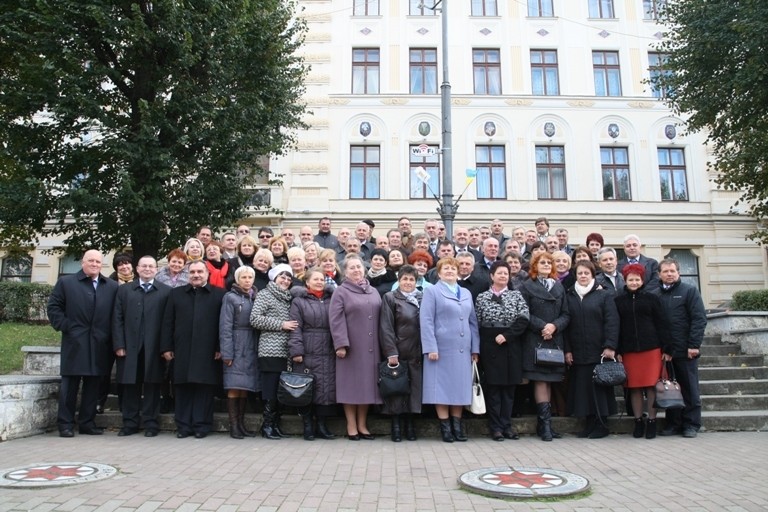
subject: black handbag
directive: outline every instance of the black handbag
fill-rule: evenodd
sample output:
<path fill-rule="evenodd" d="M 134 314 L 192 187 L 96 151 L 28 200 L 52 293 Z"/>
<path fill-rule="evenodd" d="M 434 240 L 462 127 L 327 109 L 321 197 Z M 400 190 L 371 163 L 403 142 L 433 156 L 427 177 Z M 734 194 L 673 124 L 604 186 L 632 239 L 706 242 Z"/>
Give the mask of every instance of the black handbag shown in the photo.
<path fill-rule="evenodd" d="M 674 368 L 671 366 L 671 379 L 668 370 L 669 362 L 663 363 L 660 377 L 655 386 L 656 392 L 655 400 L 653 406 L 658 409 L 681 409 L 685 407 L 684 401 L 680 387 L 674 376 Z"/>
<path fill-rule="evenodd" d="M 593 381 L 596 385 L 612 387 L 623 384 L 626 380 L 626 372 L 623 364 L 614 359 L 604 362 L 604 358 L 601 356 L 600 364 L 595 365 L 593 372 Z"/>
<path fill-rule="evenodd" d="M 380 394 L 383 398 L 388 398 L 396 396 L 410 395 L 410 382 L 408 368 L 406 365 L 398 363 L 396 366 L 390 366 L 386 360 L 379 363 L 379 375 L 378 382 Z"/>
<path fill-rule="evenodd" d="M 283 371 L 280 375 L 277 396 L 278 401 L 282 404 L 291 407 L 305 407 L 312 402 L 315 376 L 307 372 L 303 373 L 298 373 Z"/>
<path fill-rule="evenodd" d="M 553 348 L 543 347 L 540 343 L 535 349 L 535 364 L 542 366 L 564 366 L 565 364 L 564 352 L 555 345 Z"/>

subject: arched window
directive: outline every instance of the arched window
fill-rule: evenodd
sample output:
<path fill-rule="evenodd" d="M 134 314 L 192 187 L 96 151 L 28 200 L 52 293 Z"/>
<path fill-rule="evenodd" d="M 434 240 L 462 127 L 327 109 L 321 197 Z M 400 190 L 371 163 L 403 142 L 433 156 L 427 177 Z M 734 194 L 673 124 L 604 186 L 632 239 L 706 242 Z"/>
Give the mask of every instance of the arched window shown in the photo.
<path fill-rule="evenodd" d="M 673 249 L 664 257 L 669 258 L 673 258 L 678 261 L 680 266 L 679 272 L 682 281 L 692 285 L 700 290 L 699 273 L 698 258 L 690 249 Z"/>
<path fill-rule="evenodd" d="M 2 273 L 0 276 L 0 280 L 5 281 L 27 282 L 31 282 L 33 258 L 28 255 L 21 254 L 19 255 L 9 255 L 2 259 Z"/>

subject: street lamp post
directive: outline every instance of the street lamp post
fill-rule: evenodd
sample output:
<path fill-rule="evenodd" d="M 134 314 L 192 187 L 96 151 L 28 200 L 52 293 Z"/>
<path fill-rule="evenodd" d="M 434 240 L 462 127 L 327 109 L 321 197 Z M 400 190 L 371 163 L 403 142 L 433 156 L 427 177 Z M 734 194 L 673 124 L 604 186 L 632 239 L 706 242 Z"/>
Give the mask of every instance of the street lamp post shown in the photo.
<path fill-rule="evenodd" d="M 458 203 L 454 201 L 452 189 L 452 143 L 451 120 L 451 86 L 449 81 L 448 46 L 448 12 L 447 8 L 448 0 L 439 0 L 433 8 L 441 4 L 442 75 L 441 92 L 442 138 L 442 164 L 441 168 L 442 176 L 442 200 L 438 200 L 439 206 L 437 210 L 446 228 L 446 235 L 447 239 L 452 239 L 453 224 L 458 208 Z"/>

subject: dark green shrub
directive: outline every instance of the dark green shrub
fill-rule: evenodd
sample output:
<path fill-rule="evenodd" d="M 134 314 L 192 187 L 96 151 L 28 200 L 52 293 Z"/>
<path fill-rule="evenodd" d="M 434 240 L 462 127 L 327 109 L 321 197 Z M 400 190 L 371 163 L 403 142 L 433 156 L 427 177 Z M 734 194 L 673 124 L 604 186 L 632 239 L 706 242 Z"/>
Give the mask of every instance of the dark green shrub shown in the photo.
<path fill-rule="evenodd" d="M 48 300 L 53 288 L 51 285 L 43 283 L 35 283 L 0 281 L 0 322 L 41 323 L 47 323 L 46 309 Z"/>
<path fill-rule="evenodd" d="M 730 309 L 734 311 L 768 311 L 768 290 L 746 290 L 733 293 Z"/>

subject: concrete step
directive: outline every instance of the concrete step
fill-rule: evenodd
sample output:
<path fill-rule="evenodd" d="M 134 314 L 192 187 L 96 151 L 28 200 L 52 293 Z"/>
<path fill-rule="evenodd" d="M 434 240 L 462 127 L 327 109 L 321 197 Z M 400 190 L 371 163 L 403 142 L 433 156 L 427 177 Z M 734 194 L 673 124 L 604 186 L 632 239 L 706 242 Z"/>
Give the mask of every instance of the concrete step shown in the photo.
<path fill-rule="evenodd" d="M 717 380 L 701 381 L 699 386 L 701 395 L 757 395 L 766 393 L 768 389 L 768 379 L 753 379 L 751 380 Z"/>
<path fill-rule="evenodd" d="M 742 355 L 741 350 L 740 344 L 724 344 L 720 345 L 715 345 L 703 346 L 701 350 L 703 355 L 710 356 L 731 356 Z"/>
<path fill-rule="evenodd" d="M 713 345 L 720 345 L 725 343 L 722 340 L 722 336 L 720 335 L 715 335 L 711 336 L 704 336 L 703 340 L 702 341 L 702 345 L 712 346 Z"/>
<path fill-rule="evenodd" d="M 703 429 L 709 431 L 768 431 L 768 409 L 751 411 L 704 411 L 702 415 Z M 478 437 L 487 435 L 487 420 L 483 417 L 478 417 L 465 412 L 465 427 L 469 436 Z M 553 421 L 553 427 L 556 431 L 566 434 L 575 434 L 583 428 L 583 421 L 576 418 L 555 417 Z M 421 437 L 439 437 L 439 432 L 437 418 L 417 417 L 416 422 L 417 434 Z M 368 423 L 370 431 L 377 436 L 389 436 L 391 421 L 387 416 L 370 415 Z M 609 418 L 608 424 L 611 432 L 618 434 L 627 434 L 633 430 L 633 418 L 624 415 Z M 108 412 L 97 416 L 97 424 L 108 429 L 112 434 L 121 428 L 121 415 L 116 412 Z M 535 435 L 536 425 L 536 416 L 525 416 L 513 419 L 513 426 L 523 435 Z M 300 435 L 302 431 L 302 419 L 295 414 L 285 414 L 282 419 L 281 425 L 288 434 Z M 228 419 L 225 413 L 215 413 L 214 418 L 214 432 L 228 432 Z M 329 428 L 338 436 L 345 434 L 345 422 L 340 416 L 328 420 Z M 161 414 L 161 430 L 169 432 L 175 431 L 175 427 L 172 414 Z M 257 430 L 261 422 L 261 416 L 257 414 L 246 414 L 246 425 L 249 430 Z M 659 426 L 663 426 L 664 412 L 659 412 Z"/>
<path fill-rule="evenodd" d="M 732 355 L 734 356 L 723 355 L 713 356 L 707 355 L 700 356 L 699 367 L 722 367 L 745 366 L 756 367 L 765 366 L 765 356 L 759 355 Z"/>
<path fill-rule="evenodd" d="M 750 394 L 736 395 L 727 394 L 723 395 L 701 395 L 702 411 L 743 411 L 768 409 L 768 394 Z M 623 396 L 617 396 L 616 399 L 619 410 L 625 412 L 625 401 Z"/>
<path fill-rule="evenodd" d="M 715 380 L 732 380 L 763 379 L 768 379 L 768 366 L 752 367 L 705 367 L 699 366 L 699 377 L 700 381 Z"/>

